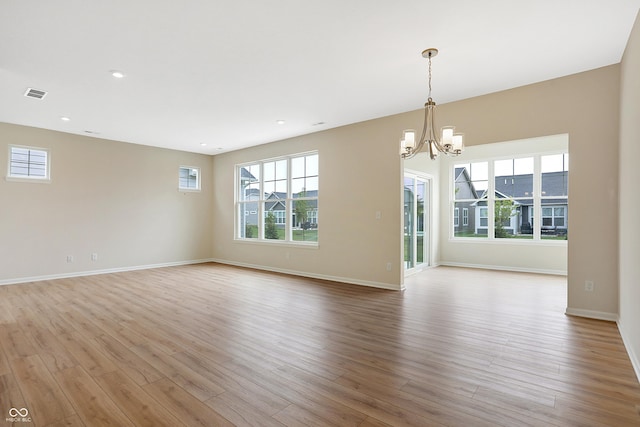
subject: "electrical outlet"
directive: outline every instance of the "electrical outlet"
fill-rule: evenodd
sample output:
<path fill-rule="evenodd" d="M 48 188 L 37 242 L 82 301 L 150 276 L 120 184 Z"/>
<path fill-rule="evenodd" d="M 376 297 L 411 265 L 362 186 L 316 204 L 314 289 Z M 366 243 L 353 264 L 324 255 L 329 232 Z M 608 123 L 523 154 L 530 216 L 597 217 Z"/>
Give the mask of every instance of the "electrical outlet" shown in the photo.
<path fill-rule="evenodd" d="M 585 291 L 589 292 L 593 292 L 595 287 L 594 282 L 590 280 L 586 280 L 585 283 Z"/>
<path fill-rule="evenodd" d="M 98 254 L 96 253 L 92 253 L 91 256 L 91 260 L 93 261 L 97 261 L 98 259 Z"/>
<path fill-rule="evenodd" d="M 389 261 L 386 265 L 386 269 L 387 271 L 391 271 L 392 269 L 392 263 L 390 262 Z"/>
<path fill-rule="evenodd" d="M 67 263 L 71 263 L 75 260 L 74 259 L 73 255 L 67 255 L 66 259 Z"/>

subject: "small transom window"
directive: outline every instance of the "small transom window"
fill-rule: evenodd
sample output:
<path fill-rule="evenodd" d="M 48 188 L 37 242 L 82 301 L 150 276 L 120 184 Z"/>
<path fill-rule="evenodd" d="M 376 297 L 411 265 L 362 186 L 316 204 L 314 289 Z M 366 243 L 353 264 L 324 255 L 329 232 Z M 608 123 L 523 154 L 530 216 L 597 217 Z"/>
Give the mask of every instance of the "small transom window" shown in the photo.
<path fill-rule="evenodd" d="M 179 168 L 179 190 L 199 191 L 201 187 L 200 186 L 200 170 L 199 168 L 183 166 Z"/>
<path fill-rule="evenodd" d="M 9 146 L 9 161 L 7 178 L 12 180 L 50 181 L 50 158 L 48 149 L 19 146 Z"/>

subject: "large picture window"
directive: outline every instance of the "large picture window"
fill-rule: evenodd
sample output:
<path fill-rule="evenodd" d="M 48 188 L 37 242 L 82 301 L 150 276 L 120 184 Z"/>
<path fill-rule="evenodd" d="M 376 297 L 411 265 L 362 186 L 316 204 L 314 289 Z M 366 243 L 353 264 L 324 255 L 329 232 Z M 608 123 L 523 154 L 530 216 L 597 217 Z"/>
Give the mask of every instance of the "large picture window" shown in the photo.
<path fill-rule="evenodd" d="M 236 232 L 236 239 L 294 242 L 304 244 L 318 243 L 318 193 L 319 187 L 318 154 L 314 152 L 274 159 L 266 160 L 236 166 L 237 193 L 236 202 L 237 223 Z"/>
<path fill-rule="evenodd" d="M 465 163 L 456 163 L 452 165 L 453 187 L 451 206 L 452 212 L 456 213 L 461 210 L 465 212 L 461 227 L 459 221 L 454 220 L 452 226 L 453 238 L 462 238 L 543 240 L 567 240 L 568 230 L 568 152 L 552 154 L 538 154 Z"/>

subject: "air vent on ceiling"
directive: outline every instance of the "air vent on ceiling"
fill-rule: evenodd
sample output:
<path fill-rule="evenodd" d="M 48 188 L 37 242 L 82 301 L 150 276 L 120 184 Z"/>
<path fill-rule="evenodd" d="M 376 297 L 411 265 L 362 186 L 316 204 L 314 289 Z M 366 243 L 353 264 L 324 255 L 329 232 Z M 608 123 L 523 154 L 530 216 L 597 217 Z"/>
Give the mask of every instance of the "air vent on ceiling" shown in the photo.
<path fill-rule="evenodd" d="M 28 88 L 24 95 L 24 96 L 37 99 L 42 99 L 46 96 L 47 92 L 45 91 L 40 90 L 32 88 Z"/>

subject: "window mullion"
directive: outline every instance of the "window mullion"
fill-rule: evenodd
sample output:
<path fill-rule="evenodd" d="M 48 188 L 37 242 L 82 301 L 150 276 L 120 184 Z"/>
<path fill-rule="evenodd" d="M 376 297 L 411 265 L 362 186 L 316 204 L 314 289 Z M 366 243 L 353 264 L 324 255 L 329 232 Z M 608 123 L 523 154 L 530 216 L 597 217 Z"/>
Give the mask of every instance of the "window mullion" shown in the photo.
<path fill-rule="evenodd" d="M 292 173 L 291 158 L 287 158 L 287 184 L 285 214 L 285 241 L 293 241 L 293 229 L 294 225 L 292 222 L 292 211 L 293 198 L 292 191 Z"/>
<path fill-rule="evenodd" d="M 533 206 L 533 238 L 535 240 L 541 240 L 542 211 L 541 206 L 541 156 L 537 154 L 534 158 L 534 168 L 533 191 L 534 195 Z"/>
<path fill-rule="evenodd" d="M 488 239 L 495 239 L 495 190 L 494 161 L 488 161 L 488 184 L 487 188 L 488 194 L 487 193 L 488 220 L 487 229 Z"/>
<path fill-rule="evenodd" d="M 264 162 L 258 162 L 259 166 L 259 189 L 258 218 L 258 231 L 259 239 L 262 240 L 265 238 L 264 233 L 264 220 L 265 222 L 264 213 L 265 200 L 264 193 Z"/>

